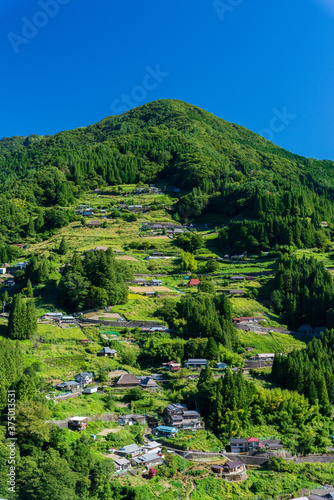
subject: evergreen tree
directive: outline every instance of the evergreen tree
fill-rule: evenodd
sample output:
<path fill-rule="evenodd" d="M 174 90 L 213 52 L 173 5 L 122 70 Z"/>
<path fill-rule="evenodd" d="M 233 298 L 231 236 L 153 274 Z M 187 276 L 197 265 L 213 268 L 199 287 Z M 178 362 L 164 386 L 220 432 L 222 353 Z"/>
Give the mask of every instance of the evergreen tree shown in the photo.
<path fill-rule="evenodd" d="M 28 279 L 26 289 L 26 296 L 30 298 L 34 297 L 33 296 L 33 290 L 32 285 L 30 279 Z"/>
<path fill-rule="evenodd" d="M 27 333 L 26 324 L 27 317 L 26 312 L 26 306 L 22 299 L 21 294 L 16 294 L 15 296 L 10 310 L 8 324 L 9 334 L 10 338 L 14 339 L 23 340 L 28 338 L 29 333 Z"/>
<path fill-rule="evenodd" d="M 219 352 L 217 344 L 213 337 L 210 337 L 208 340 L 206 351 L 206 353 L 207 359 L 211 360 L 215 360 L 218 358 Z"/>
<path fill-rule="evenodd" d="M 63 237 L 60 243 L 59 248 L 59 254 L 61 255 L 65 255 L 69 250 L 69 246 L 65 238 L 66 237 Z"/>
<path fill-rule="evenodd" d="M 26 327 L 27 337 L 32 335 L 36 332 L 37 328 L 37 321 L 35 305 L 34 301 L 32 299 L 28 301 L 26 305 Z"/>

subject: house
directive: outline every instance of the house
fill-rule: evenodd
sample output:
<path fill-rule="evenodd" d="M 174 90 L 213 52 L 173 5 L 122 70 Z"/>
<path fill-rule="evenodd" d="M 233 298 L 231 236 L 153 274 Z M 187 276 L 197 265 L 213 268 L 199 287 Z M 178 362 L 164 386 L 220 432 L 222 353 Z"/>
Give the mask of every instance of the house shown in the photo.
<path fill-rule="evenodd" d="M 159 332 L 167 331 L 168 329 L 167 327 L 163 326 L 155 326 L 157 327 L 152 327 L 148 330 L 151 332 L 154 332 L 159 331 L 157 332 L 161 331 Z"/>
<path fill-rule="evenodd" d="M 230 449 L 232 453 L 236 453 L 251 452 L 262 450 L 278 450 L 284 448 L 280 440 L 260 440 L 254 437 L 251 437 L 246 439 L 242 438 L 232 438 L 230 441 Z"/>
<path fill-rule="evenodd" d="M 98 388 L 96 387 L 86 387 L 83 391 L 84 394 L 92 394 L 97 392 Z"/>
<path fill-rule="evenodd" d="M 120 458 L 116 460 L 114 460 L 114 461 L 116 468 L 117 471 L 121 471 L 126 470 L 130 467 L 131 463 L 130 461 L 125 458 Z"/>
<path fill-rule="evenodd" d="M 135 279 L 131 281 L 136 285 L 145 286 L 148 284 L 147 280 L 144 278 L 135 278 Z"/>
<path fill-rule="evenodd" d="M 163 259 L 171 259 L 174 257 L 166 256 L 160 256 L 150 255 L 146 257 L 146 260 Z"/>
<path fill-rule="evenodd" d="M 260 443 L 259 439 L 258 439 L 254 437 L 251 437 L 246 439 L 247 445 L 247 451 L 254 451 L 258 450 L 263 447 L 262 443 Z"/>
<path fill-rule="evenodd" d="M 260 353 L 250 358 L 251 361 L 260 361 L 258 360 L 264 361 L 273 360 L 275 357 L 275 353 Z"/>
<path fill-rule="evenodd" d="M 80 389 L 80 383 L 74 380 L 75 381 L 70 381 L 61 383 L 56 385 L 56 388 L 59 390 L 69 390 L 73 392 L 74 392 Z"/>
<path fill-rule="evenodd" d="M 146 296 L 155 296 L 156 292 L 154 291 L 145 291 L 144 294 Z"/>
<path fill-rule="evenodd" d="M 72 323 L 75 322 L 75 318 L 72 316 L 67 316 L 65 315 L 60 318 L 62 322 L 68 323 Z"/>
<path fill-rule="evenodd" d="M 124 253 L 121 251 L 123 250 L 114 250 L 114 253 L 119 255 L 120 254 Z"/>
<path fill-rule="evenodd" d="M 92 383 L 93 377 L 93 373 L 85 372 L 83 372 L 75 376 L 75 381 L 84 386 L 84 387 L 89 384 Z"/>
<path fill-rule="evenodd" d="M 129 414 L 127 415 L 120 415 L 118 418 L 118 424 L 121 425 L 133 425 L 137 423 L 144 424 L 146 424 L 146 417 L 142 415 Z"/>
<path fill-rule="evenodd" d="M 245 294 L 245 291 L 243 290 L 230 290 L 227 292 L 231 295 L 236 296 L 241 296 Z"/>
<path fill-rule="evenodd" d="M 148 454 L 149 453 L 157 453 L 161 452 L 161 444 L 155 441 L 151 441 L 143 445 L 142 448 L 143 452 Z"/>
<path fill-rule="evenodd" d="M 230 279 L 230 281 L 243 281 L 245 280 L 245 276 L 239 275 L 234 275 L 236 276 L 231 276 Z"/>
<path fill-rule="evenodd" d="M 177 403 L 168 405 L 166 409 L 166 419 L 169 425 L 177 429 L 194 429 L 201 428 L 200 416 L 199 412 L 188 410 L 186 405 Z"/>
<path fill-rule="evenodd" d="M 207 363 L 207 360 L 205 359 L 188 359 L 185 363 L 185 367 L 190 368 L 201 368 L 206 367 Z"/>
<path fill-rule="evenodd" d="M 232 453 L 238 453 L 245 452 L 247 448 L 247 443 L 246 439 L 240 438 L 232 438 L 230 441 L 230 449 Z"/>
<path fill-rule="evenodd" d="M 162 280 L 153 279 L 150 283 L 152 286 L 161 286 L 162 284 Z"/>
<path fill-rule="evenodd" d="M 174 437 L 175 435 L 178 431 L 179 430 L 174 427 L 170 426 L 161 425 L 155 428 L 153 432 L 158 436 L 169 437 Z"/>
<path fill-rule="evenodd" d="M 96 251 L 107 251 L 108 249 L 108 247 L 104 246 L 98 246 L 93 250 Z"/>
<path fill-rule="evenodd" d="M 239 481 L 247 479 L 247 473 L 245 465 L 241 462 L 237 461 L 232 461 L 222 465 L 212 465 L 212 471 L 220 476 L 227 481 Z"/>
<path fill-rule="evenodd" d="M 94 215 L 93 211 L 84 211 L 83 214 L 83 216 L 90 216 Z"/>
<path fill-rule="evenodd" d="M 191 279 L 188 284 L 190 286 L 198 286 L 200 284 L 200 280 L 198 279 Z"/>
<path fill-rule="evenodd" d="M 132 444 L 123 447 L 117 450 L 117 454 L 125 457 L 130 456 L 130 457 L 134 457 L 139 455 L 142 454 L 142 451 L 140 447 L 136 444 Z"/>
<path fill-rule="evenodd" d="M 306 324 L 302 325 L 301 325 L 298 330 L 299 333 L 305 333 L 309 334 L 313 333 L 313 329 L 310 325 Z"/>
<path fill-rule="evenodd" d="M 323 333 L 325 332 L 327 328 L 325 327 L 317 327 L 314 329 L 314 333 L 317 334 Z"/>
<path fill-rule="evenodd" d="M 63 315 L 63 313 L 59 313 L 55 312 L 56 313 L 51 312 L 49 313 L 45 313 L 42 317 L 42 319 L 50 319 L 57 320 L 62 319 Z"/>
<path fill-rule="evenodd" d="M 168 370 L 172 372 L 179 371 L 181 368 L 181 364 L 176 362 L 176 361 L 173 360 L 166 363 L 163 363 L 163 367 Z"/>
<path fill-rule="evenodd" d="M 264 449 L 267 449 L 275 451 L 283 448 L 283 445 L 280 440 L 261 440 L 261 444 L 262 444 Z"/>
<path fill-rule="evenodd" d="M 180 415 L 176 415 L 170 418 L 168 423 L 172 426 L 177 429 L 187 429 L 192 430 L 201 428 L 200 415 L 197 411 L 190 411 L 186 410 Z"/>
<path fill-rule="evenodd" d="M 5 274 L 6 272 L 6 268 L 0 268 L 0 274 Z"/>
<path fill-rule="evenodd" d="M 90 221 L 88 224 L 88 226 L 99 227 L 100 227 L 102 223 L 99 221 Z"/>
<path fill-rule="evenodd" d="M 150 454 L 146 454 L 132 458 L 131 462 L 132 462 L 133 465 L 138 465 L 136 466 L 144 465 L 145 467 L 149 467 L 153 465 L 153 464 L 157 465 L 162 464 L 164 459 L 164 455 L 160 453 L 148 453 Z"/>
<path fill-rule="evenodd" d="M 150 377 L 144 377 L 140 382 L 141 387 L 144 389 L 146 389 L 152 392 L 155 392 L 158 388 L 158 386 L 154 380 Z"/>
<path fill-rule="evenodd" d="M 187 406 L 184 404 L 177 403 L 173 404 L 169 404 L 166 409 L 166 412 L 169 417 L 182 414 L 183 411 L 187 410 Z"/>
<path fill-rule="evenodd" d="M 263 321 L 263 318 L 259 317 L 235 317 L 237 318 L 233 318 L 233 323 L 235 324 L 239 324 L 256 323 L 260 321 Z"/>
<path fill-rule="evenodd" d="M 228 365 L 222 362 L 217 362 L 219 363 L 216 363 L 215 367 L 219 369 L 227 369 L 228 367 Z"/>
<path fill-rule="evenodd" d="M 87 417 L 71 417 L 73 418 L 69 419 L 68 424 L 69 429 L 73 430 L 77 430 L 79 431 L 84 430 L 86 429 L 88 425 L 88 421 Z"/>
<path fill-rule="evenodd" d="M 191 411 L 186 409 L 179 415 L 175 415 L 170 417 L 168 423 L 174 427 L 178 429 L 188 429 L 192 430 L 201 428 L 200 415 L 197 411 Z"/>
<path fill-rule="evenodd" d="M 117 351 L 108 347 L 104 347 L 102 350 L 97 353 L 97 356 L 106 356 L 117 357 Z"/>
<path fill-rule="evenodd" d="M 127 374 L 123 374 L 117 378 L 114 385 L 117 387 L 122 388 L 122 387 L 127 388 L 131 388 L 139 386 L 139 381 L 134 375 L 126 373 Z"/>

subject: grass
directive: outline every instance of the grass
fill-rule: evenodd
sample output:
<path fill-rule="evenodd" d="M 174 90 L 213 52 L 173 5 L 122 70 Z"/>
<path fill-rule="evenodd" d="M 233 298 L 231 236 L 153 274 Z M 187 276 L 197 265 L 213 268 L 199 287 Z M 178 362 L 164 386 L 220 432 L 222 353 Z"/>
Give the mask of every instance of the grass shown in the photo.
<path fill-rule="evenodd" d="M 223 443 L 212 433 L 210 431 L 200 430 L 194 431 L 184 430 L 178 432 L 175 437 L 167 440 L 167 441 L 171 446 L 174 445 L 180 447 L 184 449 L 190 449 L 196 451 L 206 451 L 219 452 L 223 447 Z"/>
<path fill-rule="evenodd" d="M 255 348 L 251 352 L 252 356 L 259 353 L 278 352 L 286 354 L 294 349 L 302 349 L 306 347 L 306 343 L 290 335 L 275 333 L 264 335 L 251 332 L 247 332 L 242 330 L 238 330 L 238 335 L 240 340 L 244 346 L 249 346 Z"/>

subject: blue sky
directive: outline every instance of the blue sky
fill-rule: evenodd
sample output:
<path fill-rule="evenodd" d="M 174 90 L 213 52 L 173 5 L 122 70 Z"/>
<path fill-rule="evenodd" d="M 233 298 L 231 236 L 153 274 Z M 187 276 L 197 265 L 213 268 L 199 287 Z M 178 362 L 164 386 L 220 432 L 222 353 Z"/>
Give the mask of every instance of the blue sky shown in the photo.
<path fill-rule="evenodd" d="M 154 0 L 133 1 L 81 0 L 2 0 L 0 6 L 2 25 L 0 40 L 1 57 L 0 100 L 1 123 L 0 137 L 16 135 L 52 134 L 62 130 L 88 125 L 133 106 L 161 98 L 177 98 L 201 107 L 224 119 L 237 123 L 263 135 L 284 148 L 309 157 L 334 159 L 334 0 L 169 0 L 165 2 Z"/>

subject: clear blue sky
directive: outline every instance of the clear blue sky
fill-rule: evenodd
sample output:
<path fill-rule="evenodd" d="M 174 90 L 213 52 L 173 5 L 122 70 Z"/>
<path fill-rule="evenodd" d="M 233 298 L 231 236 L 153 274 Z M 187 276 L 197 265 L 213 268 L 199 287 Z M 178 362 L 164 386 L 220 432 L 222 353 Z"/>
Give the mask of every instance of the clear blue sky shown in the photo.
<path fill-rule="evenodd" d="M 128 107 L 163 98 L 177 98 L 199 106 L 225 119 L 239 124 L 264 135 L 286 149 L 309 157 L 334 159 L 334 0 L 220 0 L 170 0 L 166 1 L 148 0 L 1 0 L 0 11 L 2 26 L 0 41 L 1 57 L 1 119 L 0 137 L 16 135 L 52 134 L 62 130 L 88 125 Z"/>

